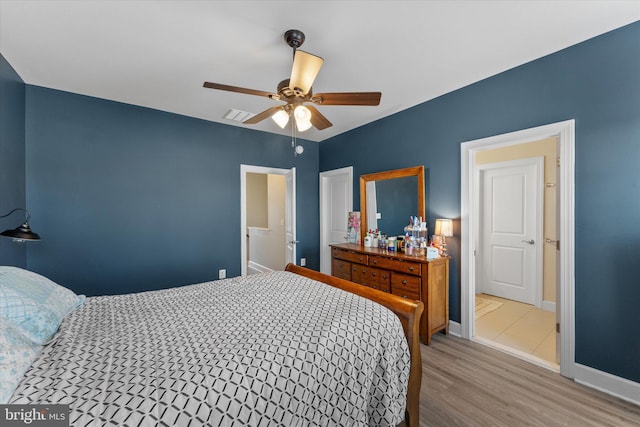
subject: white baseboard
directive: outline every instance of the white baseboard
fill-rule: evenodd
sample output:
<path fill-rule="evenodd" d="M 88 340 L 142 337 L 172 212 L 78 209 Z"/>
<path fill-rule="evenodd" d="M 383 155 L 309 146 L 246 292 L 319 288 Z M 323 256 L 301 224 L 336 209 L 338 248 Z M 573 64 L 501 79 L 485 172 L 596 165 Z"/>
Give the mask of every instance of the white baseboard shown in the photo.
<path fill-rule="evenodd" d="M 591 387 L 635 404 L 640 406 L 640 383 L 636 382 L 620 377 L 583 365 L 576 363 L 574 366 L 574 380 L 578 383 Z"/>
<path fill-rule="evenodd" d="M 455 336 L 460 337 L 461 337 L 461 324 L 457 322 L 449 320 L 449 333 Z"/>
<path fill-rule="evenodd" d="M 248 264 L 248 268 L 257 271 L 261 273 L 268 272 L 273 272 L 274 270 L 250 260 L 249 260 Z"/>
<path fill-rule="evenodd" d="M 555 314 L 556 310 L 556 303 L 551 301 L 543 301 L 542 304 L 542 309 L 546 311 L 554 312 Z"/>

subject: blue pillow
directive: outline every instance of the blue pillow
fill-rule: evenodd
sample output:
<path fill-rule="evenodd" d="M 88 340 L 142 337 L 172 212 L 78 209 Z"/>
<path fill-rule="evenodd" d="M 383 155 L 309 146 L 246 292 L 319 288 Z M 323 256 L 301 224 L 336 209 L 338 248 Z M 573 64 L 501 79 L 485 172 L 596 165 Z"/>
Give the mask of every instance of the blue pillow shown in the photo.
<path fill-rule="evenodd" d="M 32 342 L 40 345 L 44 344 L 51 339 L 58 329 L 63 318 L 82 304 L 85 299 L 85 295 L 76 295 L 71 291 L 38 274 L 15 267 L 0 266 L 0 318 L 5 320 Z"/>
<path fill-rule="evenodd" d="M 0 404 L 7 404 L 24 374 L 35 360 L 43 347 L 32 342 L 5 320 L 0 319 L 0 379 Z"/>

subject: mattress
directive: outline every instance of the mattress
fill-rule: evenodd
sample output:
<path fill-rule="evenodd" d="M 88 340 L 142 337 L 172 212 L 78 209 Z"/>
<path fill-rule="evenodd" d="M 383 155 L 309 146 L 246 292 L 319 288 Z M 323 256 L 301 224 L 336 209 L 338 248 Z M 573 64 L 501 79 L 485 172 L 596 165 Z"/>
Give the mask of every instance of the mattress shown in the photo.
<path fill-rule="evenodd" d="M 45 347 L 15 391 L 10 404 L 53 403 L 70 404 L 70 425 L 87 426 L 117 425 L 122 426 L 168 425 L 173 426 L 336 426 L 397 425 L 404 417 L 410 357 L 400 321 L 393 312 L 370 300 L 289 272 L 273 272 L 142 293 L 87 298 L 83 306 L 65 318 L 54 341 Z"/>

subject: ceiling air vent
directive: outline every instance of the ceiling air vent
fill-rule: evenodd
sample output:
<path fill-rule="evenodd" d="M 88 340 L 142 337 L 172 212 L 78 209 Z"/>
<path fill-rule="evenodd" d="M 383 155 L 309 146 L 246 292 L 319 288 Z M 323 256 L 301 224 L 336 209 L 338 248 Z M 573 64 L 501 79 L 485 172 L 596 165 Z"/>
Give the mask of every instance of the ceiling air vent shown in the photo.
<path fill-rule="evenodd" d="M 254 113 L 242 111 L 235 109 L 231 109 L 227 111 L 227 113 L 222 117 L 225 119 L 230 120 L 241 123 L 250 118 L 255 116 L 256 114 Z"/>

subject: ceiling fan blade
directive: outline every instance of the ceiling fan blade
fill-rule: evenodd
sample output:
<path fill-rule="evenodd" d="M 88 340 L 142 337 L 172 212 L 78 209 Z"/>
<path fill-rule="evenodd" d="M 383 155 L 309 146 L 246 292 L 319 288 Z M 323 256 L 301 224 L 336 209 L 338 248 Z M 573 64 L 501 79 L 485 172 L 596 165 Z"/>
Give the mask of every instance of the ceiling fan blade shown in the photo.
<path fill-rule="evenodd" d="M 319 105 L 352 105 L 375 106 L 379 105 L 381 97 L 381 92 L 341 92 L 337 93 L 322 93 L 314 94 L 311 101 Z"/>
<path fill-rule="evenodd" d="M 241 93 L 260 96 L 266 97 L 274 99 L 278 99 L 279 97 L 278 95 L 273 93 L 245 88 L 215 83 L 208 82 L 204 82 L 203 87 L 213 89 L 223 90 L 232 92 Z"/>
<path fill-rule="evenodd" d="M 289 86 L 299 95 L 306 95 L 310 90 L 316 77 L 322 66 L 323 62 L 322 58 L 297 49 L 295 52 L 291 76 Z"/>
<path fill-rule="evenodd" d="M 269 118 L 276 113 L 281 110 L 285 107 L 281 105 L 279 106 L 275 106 L 268 109 L 244 121 L 243 124 L 256 124 L 268 118 Z"/>
<path fill-rule="evenodd" d="M 316 129 L 321 130 L 325 129 L 332 126 L 332 123 L 314 107 L 310 105 L 305 106 L 311 111 L 311 116 L 310 120 L 312 124 Z"/>

